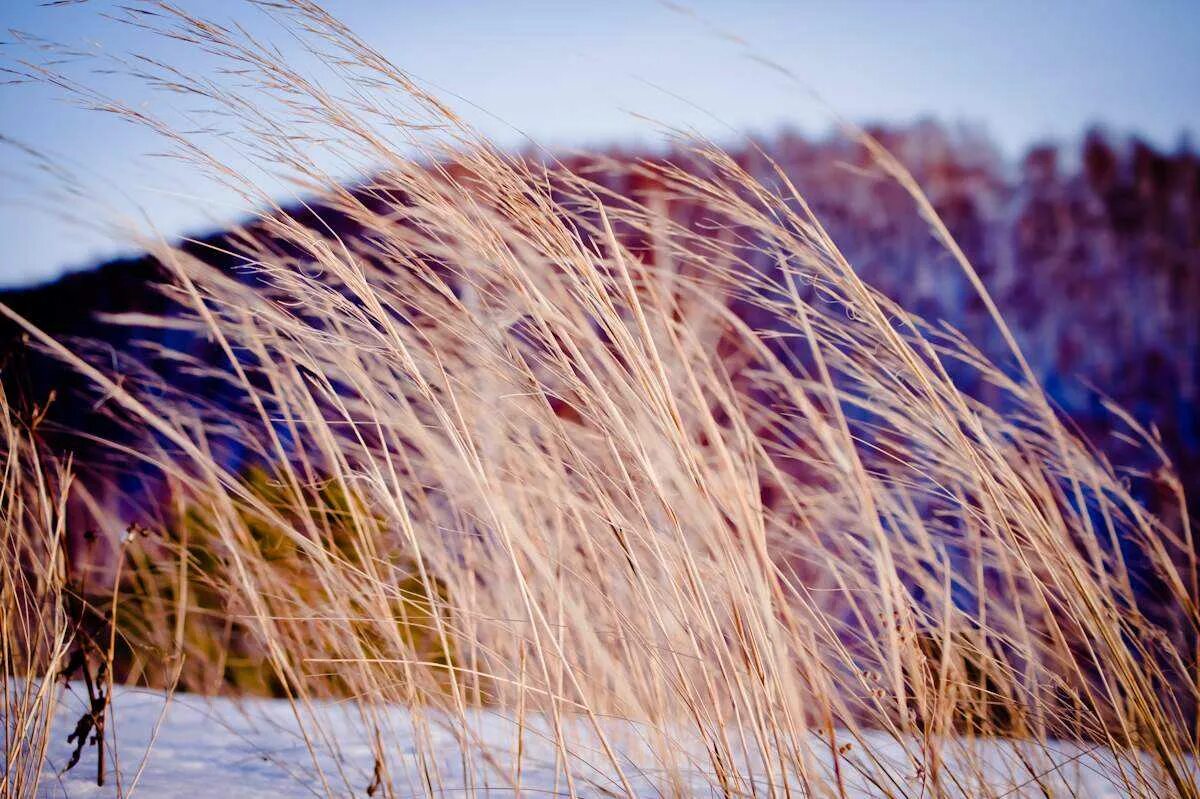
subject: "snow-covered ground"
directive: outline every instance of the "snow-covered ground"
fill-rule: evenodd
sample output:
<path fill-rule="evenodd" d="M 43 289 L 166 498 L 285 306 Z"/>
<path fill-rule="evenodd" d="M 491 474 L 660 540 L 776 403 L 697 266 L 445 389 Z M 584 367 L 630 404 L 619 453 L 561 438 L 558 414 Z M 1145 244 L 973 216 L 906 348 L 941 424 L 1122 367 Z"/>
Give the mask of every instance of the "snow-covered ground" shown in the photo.
<path fill-rule="evenodd" d="M 178 694 L 169 699 L 161 693 L 130 688 L 116 688 L 108 724 L 110 756 L 114 748 L 119 779 L 110 761 L 105 787 L 96 787 L 96 748 L 88 746 L 75 769 L 61 773 L 74 747 L 65 740 L 83 709 L 83 689 L 74 685 L 64 694 L 40 796 L 103 797 L 134 794 L 149 797 L 264 797 L 326 795 L 366 796 L 374 776 L 376 758 L 361 718 L 351 706 L 329 703 L 315 707 L 325 738 L 306 743 L 295 710 L 280 700 L 233 701 Z M 380 745 L 386 750 L 390 781 L 396 796 L 568 796 L 623 796 L 717 795 L 700 747 L 679 742 L 680 771 L 689 775 L 684 784 L 671 786 L 646 744 L 647 730 L 614 719 L 602 721 L 627 781 L 623 783 L 589 727 L 579 719 L 565 726 L 569 749 L 575 753 L 569 787 L 562 763 L 556 760 L 552 729 L 544 718 L 526 718 L 522 726 L 503 714 L 483 710 L 451 725 L 446 717 L 386 707 L 374 715 Z M 1030 747 L 1006 741 L 974 742 L 986 767 L 983 775 L 950 760 L 960 782 L 951 795 L 970 797 L 1076 796 L 1097 799 L 1127 795 L 1116 776 L 1117 762 L 1110 752 L 1061 743 L 1052 759 Z M 842 778 L 852 799 L 879 796 L 884 792 L 864 778 L 860 770 L 870 758 L 886 763 L 893 793 L 916 798 L 932 793 L 902 746 L 886 735 L 874 733 L 852 743 L 841 760 Z M 831 775 L 829 758 L 814 758 L 809 773 Z M 518 729 L 524 729 L 517 770 Z M 828 751 L 827 745 L 814 739 L 814 751 Z M 760 762 L 754 771 L 765 781 L 767 775 Z M 1132 772 L 1131 760 L 1124 761 L 1126 773 Z"/>

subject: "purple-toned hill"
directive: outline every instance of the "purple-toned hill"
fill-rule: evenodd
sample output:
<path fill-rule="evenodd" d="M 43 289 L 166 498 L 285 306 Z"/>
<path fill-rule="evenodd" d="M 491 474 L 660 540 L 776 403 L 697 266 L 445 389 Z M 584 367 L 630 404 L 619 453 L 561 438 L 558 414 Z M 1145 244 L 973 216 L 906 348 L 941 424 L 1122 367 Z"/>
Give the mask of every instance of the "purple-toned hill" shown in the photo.
<path fill-rule="evenodd" d="M 1115 462 L 1139 466 L 1139 456 L 1111 433 L 1120 427 L 1102 405 L 1101 390 L 1143 423 L 1158 430 L 1193 499 L 1200 494 L 1200 159 L 1186 147 L 1168 154 L 1137 141 L 1116 142 L 1092 133 L 1076 149 L 1035 148 L 1017 165 L 1006 165 L 985 142 L 926 123 L 901 130 L 874 132 L 914 173 L 989 288 L 1052 399 Z M 1010 361 L 1003 342 L 964 277 L 931 234 L 903 190 L 872 171 L 866 153 L 856 143 L 783 135 L 734 152 L 739 164 L 766 185 L 778 183 L 770 157 L 807 197 L 859 274 L 910 310 L 960 329 L 1002 365 Z M 112 262 L 35 288 L 0 293 L 0 299 L 57 338 L 88 341 L 95 356 L 115 361 L 138 340 L 150 338 L 204 360 L 221 357 L 213 345 L 182 333 L 97 323 L 97 315 L 133 311 L 171 315 L 171 304 L 154 286 L 161 269 L 150 257 Z M 55 447 L 74 449 L 85 466 L 99 460 L 95 446 L 54 429 L 120 437 L 123 433 L 95 412 L 95 399 L 69 370 L 29 348 L 8 324 L 0 328 L 3 384 L 9 396 L 40 408 L 54 392 L 45 423 Z M 634 196 L 648 188 L 635 173 L 598 178 L 619 195 Z M 232 269 L 235 261 L 196 243 L 184 246 L 217 266 Z M 318 208 L 324 222 L 345 236 L 357 233 L 352 221 Z M 1138 491 L 1155 505 L 1156 481 L 1147 478 Z M 582 156 L 566 163 L 573 170 L 595 166 Z M 687 165 L 687 154 L 653 155 Z M 624 152 L 609 155 L 631 161 L 643 154 Z M 180 373 L 179 382 L 199 380 Z"/>

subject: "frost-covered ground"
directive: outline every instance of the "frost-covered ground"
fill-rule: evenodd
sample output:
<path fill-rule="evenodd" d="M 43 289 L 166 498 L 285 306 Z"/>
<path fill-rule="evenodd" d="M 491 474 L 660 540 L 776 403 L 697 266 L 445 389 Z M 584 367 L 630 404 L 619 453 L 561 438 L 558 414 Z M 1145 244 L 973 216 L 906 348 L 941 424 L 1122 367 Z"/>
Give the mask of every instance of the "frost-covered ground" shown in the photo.
<path fill-rule="evenodd" d="M 330 703 L 313 708 L 325 737 L 306 743 L 295 711 L 287 702 L 275 700 L 230 701 L 117 687 L 108 723 L 110 754 L 115 750 L 118 778 L 110 761 L 105 788 L 95 786 L 96 748 L 88 746 L 75 769 L 61 774 L 73 748 L 66 740 L 83 708 L 83 689 L 73 685 L 64 695 L 41 790 L 42 796 L 105 797 L 134 793 L 149 797 L 265 797 L 322 795 L 366 796 L 374 777 L 376 758 L 362 719 L 349 705 Z M 397 796 L 550 796 L 570 794 L 563 764 L 556 759 L 552 728 L 543 717 L 526 718 L 523 726 L 501 713 L 483 711 L 451 725 L 447 717 L 387 708 L 376 711 L 374 722 L 391 771 L 385 774 Z M 1055 745 L 1055 757 L 1009 741 L 975 741 L 983 767 L 969 767 L 965 758 L 947 765 L 959 783 L 951 795 L 970 797 L 1078 796 L 1090 799 L 1125 796 L 1112 753 L 1065 743 Z M 688 774 L 685 784 L 670 785 L 647 745 L 648 730 L 612 719 L 602 721 L 628 783 L 623 784 L 587 724 L 578 720 L 564 726 L 568 747 L 577 754 L 570 767 L 573 789 L 578 796 L 623 796 L 717 795 L 716 783 L 698 745 L 677 741 L 679 772 Z M 859 740 L 844 738 L 851 745 L 841 760 L 842 778 L 852 799 L 879 796 L 884 792 L 861 776 L 865 762 L 880 760 L 897 796 L 928 797 L 932 791 L 901 745 L 886 735 L 873 733 Z M 813 757 L 808 774 L 832 777 L 830 757 Z M 814 751 L 829 751 L 826 743 L 814 739 Z M 760 762 L 753 772 L 765 781 L 766 771 Z M 1135 759 L 1125 759 L 1124 770 L 1131 774 Z M 523 730 L 517 769 L 518 730 Z"/>

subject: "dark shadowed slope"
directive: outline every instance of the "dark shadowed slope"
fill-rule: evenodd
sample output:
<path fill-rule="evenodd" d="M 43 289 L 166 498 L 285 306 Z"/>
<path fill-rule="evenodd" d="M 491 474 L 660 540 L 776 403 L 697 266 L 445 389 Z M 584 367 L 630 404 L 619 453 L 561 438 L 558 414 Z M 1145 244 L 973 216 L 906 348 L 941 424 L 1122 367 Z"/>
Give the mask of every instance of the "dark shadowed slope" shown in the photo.
<path fill-rule="evenodd" d="M 1115 144 L 1099 134 L 1089 135 L 1077 150 L 1033 149 L 1016 169 L 1004 166 L 987 143 L 925 124 L 902 130 L 875 132 L 912 170 L 988 286 L 1052 399 L 1114 462 L 1139 466 L 1139 455 L 1111 433 L 1123 428 L 1104 407 L 1101 391 L 1159 433 L 1194 499 L 1200 492 L 1200 238 L 1200 161 L 1193 152 L 1162 153 L 1138 141 Z M 739 165 L 769 186 L 778 183 L 771 160 L 776 161 L 811 203 L 860 274 L 911 311 L 958 328 L 999 363 L 1007 363 L 1005 346 L 968 284 L 918 216 L 905 192 L 869 169 L 869 159 L 857 144 L 837 140 L 814 142 L 786 135 L 735 152 Z M 59 339 L 91 342 L 86 349 L 113 362 L 146 339 L 203 359 L 221 358 L 218 349 L 185 333 L 100 323 L 97 316 L 131 311 L 171 315 L 171 301 L 156 287 L 161 267 L 150 258 L 117 261 L 34 288 L 0 293 L 1 300 Z M 31 407 L 43 408 L 52 394 L 45 430 L 85 430 L 94 435 L 121 437 L 122 433 L 96 413 L 96 400 L 70 370 L 31 350 L 22 336 L 6 323 L 1 334 L 5 389 Z M 599 170 L 595 177 L 619 196 L 641 196 L 655 188 L 651 180 Z M 222 269 L 235 270 L 236 258 L 213 251 L 222 233 L 183 246 Z M 56 446 L 75 449 L 84 463 L 100 460 L 96 446 L 56 434 Z M 342 236 L 357 235 L 353 221 L 319 208 L 314 212 Z M 597 173 L 597 160 L 584 156 L 566 161 L 567 168 Z M 173 379 L 199 392 L 216 389 L 177 370 Z M 1160 488 L 1152 477 L 1141 479 L 1140 492 L 1152 505 Z M 693 163 L 687 153 L 675 152 L 665 158 L 684 165 Z M 613 154 L 626 164 L 641 156 L 635 152 Z M 681 207 L 671 211 L 684 219 L 696 210 Z M 291 212 L 315 224 L 312 210 Z"/>

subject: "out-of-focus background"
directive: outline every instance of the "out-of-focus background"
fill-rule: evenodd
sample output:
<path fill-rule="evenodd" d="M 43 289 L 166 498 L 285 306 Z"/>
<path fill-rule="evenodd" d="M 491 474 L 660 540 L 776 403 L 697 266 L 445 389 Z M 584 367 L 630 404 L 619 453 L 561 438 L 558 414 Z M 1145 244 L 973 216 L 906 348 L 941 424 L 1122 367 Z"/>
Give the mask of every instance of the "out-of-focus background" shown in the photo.
<path fill-rule="evenodd" d="M 1012 356 L 981 301 L 899 187 L 872 175 L 862 146 L 836 133 L 835 115 L 869 127 L 913 172 L 985 282 L 1049 395 L 1079 429 L 1115 462 L 1136 470 L 1139 494 L 1161 513 L 1172 513 L 1169 487 L 1154 476 L 1156 457 L 1127 447 L 1127 426 L 1104 405 L 1110 397 L 1160 440 L 1200 508 L 1200 163 L 1189 134 L 1200 129 L 1200 8 L 1184 3 L 873 3 L 696 2 L 686 7 L 634 0 L 603 4 L 518 2 L 381 3 L 335 0 L 328 9 L 497 143 L 539 157 L 550 151 L 574 168 L 573 149 L 686 164 L 687 155 L 667 140 L 669 128 L 713 138 L 763 185 L 775 185 L 774 161 L 804 193 L 859 273 L 906 308 L 960 330 L 1004 368 Z M 119 354 L 167 333 L 95 322 L 101 313 L 173 313 L 154 286 L 157 265 L 91 224 L 123 216 L 168 238 L 218 236 L 255 209 L 243 197 L 200 176 L 203 170 L 160 155 L 164 145 L 144 129 L 70 104 L 52 80 L 16 81 L 0 89 L 4 160 L 0 230 L 0 298 L 60 339 L 88 340 Z M 140 33 L 136 15 L 153 4 L 12 2 L 0 8 L 11 74 L 30 71 L 22 60 L 50 59 L 61 71 L 189 132 L 219 123 L 195 113 L 186 96 L 147 89 L 139 77 L 104 69 L 108 53 L 139 53 L 155 60 L 171 40 Z M 1 353 L 6 390 L 37 408 L 56 395 L 52 420 L 63 429 L 95 429 L 93 407 L 68 369 L 29 354 L 23 339 L 8 332 Z M 264 4 L 207 0 L 195 10 L 276 44 L 291 63 L 321 67 Z M 298 208 L 298 194 L 234 144 L 220 152 L 225 165 L 248 175 L 284 208 Z M 321 167 L 351 187 L 368 174 L 371 164 L 327 162 Z M 199 47 L 179 47 L 163 59 L 208 77 Z M 204 360 L 219 357 L 205 341 L 160 342 Z M 231 271 L 237 264 L 200 244 L 185 245 Z M 328 213 L 322 223 L 354 235 L 353 224 Z M 615 194 L 635 197 L 641 188 L 613 177 Z"/>
<path fill-rule="evenodd" d="M 977 127 L 1013 167 L 1031 143 L 1076 143 L 1090 126 L 1101 125 L 1117 136 L 1136 135 L 1159 149 L 1174 150 L 1186 132 L 1200 126 L 1200 6 L 1187 2 L 992 3 L 922 2 L 792 2 L 784 0 L 702 0 L 678 5 L 647 0 L 617 0 L 607 3 L 465 0 L 434 2 L 328 1 L 326 7 L 393 60 L 449 99 L 487 134 L 506 145 L 655 147 L 661 140 L 659 123 L 687 128 L 727 143 L 746 133 L 772 134 L 788 128 L 812 137 L 828 131 L 832 117 L 811 91 L 851 121 L 897 125 L 925 118 Z M 0 134 L 43 152 L 120 213 L 148 220 L 169 236 L 221 227 L 247 212 L 244 204 L 177 163 L 152 156 L 162 145 L 131 125 L 74 107 L 45 83 L 0 89 Z M 0 148 L 0 241 L 0 286 L 28 285 L 123 251 L 119 241 L 64 219 L 62 204 L 45 198 L 55 180 L 10 145 Z M 6 67 L 38 36 L 88 53 L 139 51 L 153 57 L 165 44 L 105 18 L 100 12 L 120 13 L 121 0 L 56 3 L 12 0 L 0 4 L 0 30 L 7 41 Z M 236 0 L 206 0 L 195 9 L 213 18 L 235 21 L 297 60 L 300 44 L 284 33 L 268 9 Z M 106 91 L 156 112 L 186 114 L 187 102 L 148 91 L 133 79 L 91 75 Z M 756 61 L 761 56 L 793 72 L 798 82 Z M 175 57 L 185 66 L 194 53 L 183 47 Z"/>

